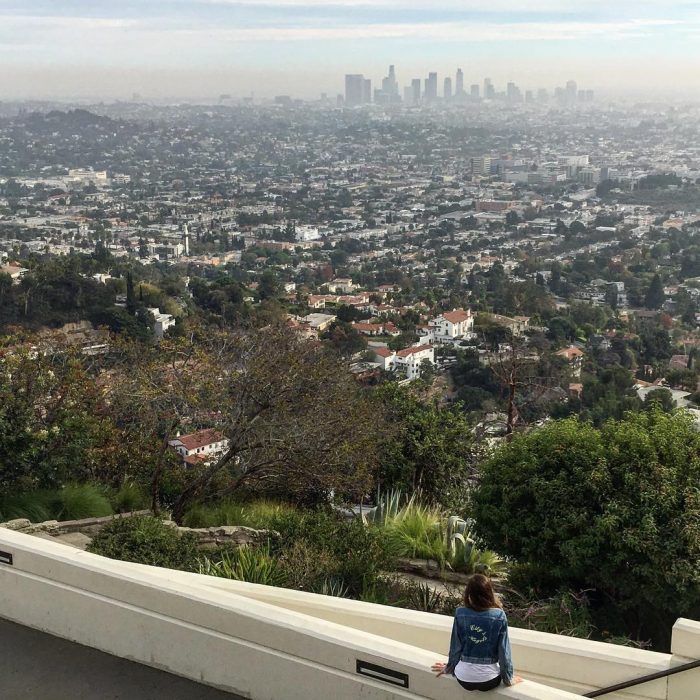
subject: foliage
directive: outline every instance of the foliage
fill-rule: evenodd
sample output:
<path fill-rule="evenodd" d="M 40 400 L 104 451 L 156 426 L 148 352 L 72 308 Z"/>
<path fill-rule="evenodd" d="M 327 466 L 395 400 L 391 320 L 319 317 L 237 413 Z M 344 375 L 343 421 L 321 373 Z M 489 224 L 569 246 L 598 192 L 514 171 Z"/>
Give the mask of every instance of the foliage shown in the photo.
<path fill-rule="evenodd" d="M 458 407 L 443 407 L 422 402 L 409 389 L 392 384 L 387 384 L 378 389 L 378 397 L 383 403 L 387 416 L 387 423 L 394 426 L 394 431 L 388 434 L 378 476 L 379 485 L 382 490 L 398 488 L 407 492 L 420 490 L 425 500 L 450 506 L 462 503 L 468 477 L 472 473 L 477 454 L 469 424 L 463 412 Z"/>
<path fill-rule="evenodd" d="M 218 561 L 208 557 L 202 557 L 199 561 L 198 572 L 202 574 L 251 583 L 274 586 L 282 586 L 285 582 L 283 571 L 277 562 L 270 554 L 269 549 L 259 549 L 243 546 L 230 553 L 224 553 Z"/>
<path fill-rule="evenodd" d="M 199 391 L 198 405 L 218 406 L 220 411 L 212 422 L 230 440 L 227 451 L 190 480 L 172 505 L 173 518 L 179 522 L 192 504 L 213 489 L 219 498 L 238 492 L 243 488 L 256 488 L 289 498 L 320 502 L 327 501 L 331 491 L 358 496 L 366 490 L 377 459 L 375 433 L 381 424 L 381 418 L 374 405 L 338 363 L 337 357 L 320 346 L 306 341 L 284 326 L 273 325 L 263 330 L 244 334 L 210 333 L 202 340 L 210 379 Z M 162 408 L 166 416 L 172 413 L 167 405 Z"/>
<path fill-rule="evenodd" d="M 114 512 L 108 499 L 100 488 L 87 484 L 82 485 L 69 485 L 61 489 L 36 491 L 14 496 L 6 496 L 0 500 L 0 520 L 19 518 L 26 518 L 35 523 L 51 520 L 69 520 L 108 516 Z"/>
<path fill-rule="evenodd" d="M 586 592 L 563 591 L 549 598 L 542 600 L 537 600 L 520 605 L 507 606 L 507 611 L 510 625 L 542 632 L 584 638 L 589 638 L 594 635 L 595 629 L 590 612 L 590 603 Z"/>
<path fill-rule="evenodd" d="M 644 397 L 644 408 L 647 410 L 656 410 L 657 408 L 667 413 L 674 411 L 675 403 L 671 391 L 665 388 L 659 388 L 651 391 Z"/>
<path fill-rule="evenodd" d="M 183 524 L 187 527 L 198 528 L 225 525 L 237 525 L 260 529 L 268 529 L 274 521 L 286 514 L 293 512 L 294 508 L 290 505 L 279 502 L 261 499 L 245 503 L 228 500 L 224 500 L 213 505 L 196 504 L 184 515 Z"/>
<path fill-rule="evenodd" d="M 67 483 L 91 481 L 111 473 L 115 460 L 121 453 L 119 432 L 109 416 L 98 387 L 86 369 L 83 359 L 72 351 L 32 353 L 19 349 L 0 358 L 0 492 L 20 493 L 42 489 L 57 489 Z"/>
<path fill-rule="evenodd" d="M 149 516 L 135 516 L 115 519 L 100 530 L 88 548 L 90 552 L 116 559 L 169 568 L 188 570 L 196 570 L 198 553 L 196 537 L 190 533 L 180 534 L 176 529 L 165 524 L 159 519 Z"/>
<path fill-rule="evenodd" d="M 601 429 L 575 419 L 554 422 L 517 438 L 501 448 L 482 466 L 479 485 L 473 495 L 473 513 L 480 535 L 489 546 L 529 566 L 543 590 L 595 588 L 628 614 L 628 623 L 658 638 L 679 615 L 695 616 L 700 610 L 700 505 L 697 486 L 700 479 L 700 436 L 691 417 L 681 411 L 670 414 L 652 410 L 605 423 Z"/>
<path fill-rule="evenodd" d="M 75 520 L 94 517 L 104 517 L 112 514 L 113 510 L 109 500 L 99 488 L 86 484 L 80 485 L 69 485 L 60 490 L 57 494 L 55 517 L 58 520 Z"/>
<path fill-rule="evenodd" d="M 440 566 L 445 566 L 448 555 L 448 548 L 443 527 L 444 518 L 439 510 L 419 503 L 416 499 L 412 498 L 398 513 L 385 524 L 384 533 L 394 554 L 399 557 L 419 558 L 437 561 Z"/>
<path fill-rule="evenodd" d="M 147 508 L 148 502 L 143 489 L 139 484 L 132 482 L 126 482 L 119 487 L 110 497 L 111 504 L 115 512 L 120 513 L 134 512 L 138 510 Z"/>
<path fill-rule="evenodd" d="M 316 510 L 307 512 L 293 511 L 282 513 L 270 523 L 270 528 L 280 534 L 279 540 L 272 540 L 272 553 L 284 558 L 287 569 L 296 566 L 313 571 L 312 585 L 316 586 L 325 578 L 336 578 L 343 581 L 351 595 L 357 595 L 383 571 L 393 569 L 394 556 L 386 539 L 379 528 L 368 527 L 358 518 L 348 520 L 335 513 Z M 293 561 L 288 552 L 298 547 L 298 561 Z M 322 566 L 307 560 L 317 557 Z M 305 546 L 306 551 L 302 552 L 299 542 Z M 299 574 L 295 574 L 298 581 L 304 578 Z"/>

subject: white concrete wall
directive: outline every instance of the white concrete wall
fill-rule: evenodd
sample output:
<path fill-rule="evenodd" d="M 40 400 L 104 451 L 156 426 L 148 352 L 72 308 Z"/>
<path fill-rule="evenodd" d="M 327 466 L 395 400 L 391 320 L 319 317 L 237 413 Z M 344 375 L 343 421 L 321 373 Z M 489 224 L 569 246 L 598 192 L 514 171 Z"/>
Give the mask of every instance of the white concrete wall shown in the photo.
<path fill-rule="evenodd" d="M 0 529 L 0 551 L 12 553 L 13 565 L 0 564 L 0 617 L 128 659 L 175 673 L 256 700 L 352 700 L 377 700 L 433 698 L 463 700 L 465 692 L 450 678 L 435 679 L 429 668 L 437 656 L 432 651 L 275 605 L 211 585 L 212 579 L 109 560 L 45 540 Z M 493 690 L 491 697 L 518 700 L 576 700 L 579 696 L 526 681 L 516 687 Z M 356 673 L 356 661 L 360 659 L 408 674 L 411 684 L 407 691 Z"/>
<path fill-rule="evenodd" d="M 510 627 L 510 635 L 516 672 L 529 679 L 553 687 L 576 693 L 584 693 L 662 670 L 687 660 L 675 661 L 671 655 Z M 210 577 L 204 585 L 218 590 L 232 592 L 260 601 L 398 641 L 429 651 L 441 659 L 448 651 L 452 620 L 445 616 L 307 593 Z M 667 700 L 667 679 L 661 679 L 626 691 L 605 696 L 610 700 Z M 683 648 L 692 658 L 700 658 L 700 648 L 695 650 L 688 645 L 693 643 L 700 647 L 700 623 L 689 623 L 691 627 Z M 186 582 L 200 576 L 183 572 L 166 572 L 169 577 Z M 676 635 L 687 620 L 677 624 Z"/>

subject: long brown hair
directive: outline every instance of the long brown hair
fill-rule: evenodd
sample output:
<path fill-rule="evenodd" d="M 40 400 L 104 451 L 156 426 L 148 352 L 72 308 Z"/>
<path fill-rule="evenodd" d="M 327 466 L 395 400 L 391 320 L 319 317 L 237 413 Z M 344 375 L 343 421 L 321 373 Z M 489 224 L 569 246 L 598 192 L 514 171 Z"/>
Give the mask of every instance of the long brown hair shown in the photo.
<path fill-rule="evenodd" d="M 482 574 L 474 574 L 469 579 L 464 592 L 464 606 L 472 609 L 476 611 L 483 611 L 492 608 L 501 608 L 502 606 L 499 600 L 496 596 L 489 578 Z"/>

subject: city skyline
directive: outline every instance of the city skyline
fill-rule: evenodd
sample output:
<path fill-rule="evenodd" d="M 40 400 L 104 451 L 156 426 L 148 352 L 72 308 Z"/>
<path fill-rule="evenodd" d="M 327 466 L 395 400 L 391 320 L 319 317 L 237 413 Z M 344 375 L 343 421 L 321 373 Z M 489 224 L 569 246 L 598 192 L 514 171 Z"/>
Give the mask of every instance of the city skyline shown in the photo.
<path fill-rule="evenodd" d="M 468 9 L 456 1 L 336 0 L 328 3 L 315 0 L 156 0 L 147 4 L 130 0 L 117 4 L 69 0 L 58 8 L 48 0 L 33 0 L 29 7 L 18 0 L 0 0 L 0 98 L 82 97 L 125 98 L 136 92 L 152 98 L 210 96 L 225 92 L 240 97 L 254 93 L 262 98 L 284 93 L 306 99 L 343 93 L 342 76 L 350 72 L 381 76 L 391 62 L 401 66 L 400 86 L 429 70 L 454 79 L 454 65 L 461 65 L 467 86 L 487 75 L 496 83 L 514 82 L 535 87 L 565 83 L 571 76 L 603 93 L 692 95 L 700 86 L 700 3 L 688 0 L 604 3 L 598 0 L 588 3 L 584 13 L 559 0 L 538 0 L 523 9 L 510 0 L 470 1 Z"/>

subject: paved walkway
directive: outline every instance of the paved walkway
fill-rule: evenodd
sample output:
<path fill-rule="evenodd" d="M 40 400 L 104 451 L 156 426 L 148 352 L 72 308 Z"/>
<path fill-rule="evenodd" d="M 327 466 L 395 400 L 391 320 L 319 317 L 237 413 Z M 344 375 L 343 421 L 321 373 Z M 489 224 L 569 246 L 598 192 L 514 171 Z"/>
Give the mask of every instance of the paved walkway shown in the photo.
<path fill-rule="evenodd" d="M 0 619 L 0 699 L 5 700 L 242 700 L 236 696 L 204 686 L 182 678 L 24 627 Z"/>

